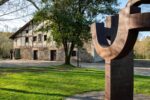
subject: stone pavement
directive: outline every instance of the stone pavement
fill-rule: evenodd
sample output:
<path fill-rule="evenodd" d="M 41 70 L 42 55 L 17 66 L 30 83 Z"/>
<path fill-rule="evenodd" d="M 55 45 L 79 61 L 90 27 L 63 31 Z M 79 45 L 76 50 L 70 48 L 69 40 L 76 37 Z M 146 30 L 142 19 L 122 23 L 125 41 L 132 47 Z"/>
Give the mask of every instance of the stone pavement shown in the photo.
<path fill-rule="evenodd" d="M 70 97 L 64 99 L 66 100 L 104 100 L 104 92 L 89 92 L 87 93 L 81 94 L 77 94 L 77 95 Z M 134 95 L 134 100 L 150 100 L 150 96 L 147 96 L 140 94 L 136 95 Z"/>
<path fill-rule="evenodd" d="M 56 61 L 58 62 L 54 61 L 43 61 L 29 60 L 0 60 L 0 67 L 31 67 L 29 66 L 34 67 L 34 66 L 39 67 L 45 67 L 49 66 L 60 65 L 64 63 L 62 62 L 60 62 Z"/>
<path fill-rule="evenodd" d="M 134 70 L 134 74 L 137 75 L 139 75 L 150 76 L 150 71 L 150 65 L 145 65 L 148 66 L 149 66 L 149 67 L 144 67 L 141 65 L 135 64 Z M 104 62 L 100 62 L 102 63 L 80 63 L 80 66 L 83 68 L 94 68 L 98 69 L 105 70 L 105 69 L 104 65 L 105 67 Z M 76 64 L 74 63 L 73 63 L 74 65 Z M 137 66 L 139 67 L 136 67 Z"/>

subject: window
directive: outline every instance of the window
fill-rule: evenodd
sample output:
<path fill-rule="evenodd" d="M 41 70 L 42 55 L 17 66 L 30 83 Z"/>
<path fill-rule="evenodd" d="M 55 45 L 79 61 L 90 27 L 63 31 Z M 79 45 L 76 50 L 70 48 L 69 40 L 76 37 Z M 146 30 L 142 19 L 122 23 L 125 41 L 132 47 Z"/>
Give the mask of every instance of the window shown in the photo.
<path fill-rule="evenodd" d="M 38 41 L 41 42 L 42 40 L 42 34 L 39 34 L 38 37 Z"/>
<path fill-rule="evenodd" d="M 44 35 L 44 41 L 48 40 L 47 39 L 47 35 Z"/>
<path fill-rule="evenodd" d="M 72 55 L 74 58 L 77 54 L 77 52 L 75 51 L 74 52 L 73 50 Z"/>
<path fill-rule="evenodd" d="M 33 36 L 33 42 L 37 41 L 37 36 Z"/>
<path fill-rule="evenodd" d="M 25 41 L 26 43 L 29 42 L 29 37 L 25 37 Z"/>
<path fill-rule="evenodd" d="M 27 33 L 30 31 L 26 30 L 26 34 Z"/>

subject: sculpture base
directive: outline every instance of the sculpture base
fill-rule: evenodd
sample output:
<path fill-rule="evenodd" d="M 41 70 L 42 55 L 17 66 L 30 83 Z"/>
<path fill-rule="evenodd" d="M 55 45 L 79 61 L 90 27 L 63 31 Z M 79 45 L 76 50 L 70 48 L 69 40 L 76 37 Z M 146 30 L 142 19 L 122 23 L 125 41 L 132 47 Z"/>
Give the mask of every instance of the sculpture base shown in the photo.
<path fill-rule="evenodd" d="M 130 53 L 130 54 L 123 58 L 110 61 L 106 61 L 105 68 L 106 71 L 105 76 L 106 77 L 105 80 L 106 80 L 105 85 L 105 100 L 133 100 L 133 82 L 134 68 L 133 53 Z"/>

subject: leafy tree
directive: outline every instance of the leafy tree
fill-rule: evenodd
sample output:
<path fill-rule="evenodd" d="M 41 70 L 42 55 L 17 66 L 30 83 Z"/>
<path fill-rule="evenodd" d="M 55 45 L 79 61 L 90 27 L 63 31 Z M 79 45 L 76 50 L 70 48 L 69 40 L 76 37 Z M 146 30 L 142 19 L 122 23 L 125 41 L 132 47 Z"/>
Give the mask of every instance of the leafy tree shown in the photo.
<path fill-rule="evenodd" d="M 40 10 L 41 5 L 40 7 L 39 4 L 40 4 L 45 0 L 18 0 L 14 1 L 8 0 L 0 0 L 0 6 L 5 4 L 5 3 L 10 1 L 11 4 L 15 6 L 20 6 L 19 5 L 20 2 L 20 4 L 24 3 L 24 1 L 30 2 L 37 10 Z M 17 2 L 18 2 L 17 5 L 14 3 Z M 26 5 L 26 4 L 25 3 L 25 5 Z"/>
<path fill-rule="evenodd" d="M 0 37 L 0 57 L 5 58 L 9 58 L 10 56 L 10 50 L 13 48 L 13 44 L 12 40 L 9 39 L 9 38 L 12 34 L 11 33 L 1 32 L 0 31 L 1 36 Z"/>
<path fill-rule="evenodd" d="M 135 47 L 134 48 L 135 54 L 135 58 L 138 59 L 150 59 L 150 36 L 146 36 L 148 37 L 141 39 L 143 40 L 138 40 L 136 43 Z"/>
<path fill-rule="evenodd" d="M 63 46 L 64 47 L 65 55 L 65 64 L 70 64 L 70 60 L 73 49 L 77 46 L 82 46 L 83 44 L 84 43 L 90 40 L 91 35 L 90 34 L 90 29 L 89 25 L 93 22 L 94 22 L 97 15 L 101 13 L 102 14 L 111 14 L 116 12 L 116 9 L 112 6 L 117 5 L 117 0 L 43 0 L 44 4 L 45 2 L 45 7 L 37 12 L 35 16 L 35 19 L 39 21 L 47 20 L 47 23 L 43 29 L 42 27 L 42 31 L 46 31 L 50 30 L 54 40 L 58 44 Z"/>

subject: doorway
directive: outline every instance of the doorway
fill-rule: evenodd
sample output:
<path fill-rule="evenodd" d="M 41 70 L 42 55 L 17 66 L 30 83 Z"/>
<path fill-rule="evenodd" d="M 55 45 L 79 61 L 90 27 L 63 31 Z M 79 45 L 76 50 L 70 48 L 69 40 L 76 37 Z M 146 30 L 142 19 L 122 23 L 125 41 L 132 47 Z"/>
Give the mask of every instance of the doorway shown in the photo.
<path fill-rule="evenodd" d="M 21 59 L 21 54 L 20 49 L 15 49 L 14 54 L 14 58 L 17 59 Z"/>
<path fill-rule="evenodd" d="M 52 61 L 56 61 L 56 50 L 51 50 L 50 53 L 50 60 Z"/>
<path fill-rule="evenodd" d="M 33 60 L 38 60 L 38 50 L 34 50 L 33 53 Z"/>

